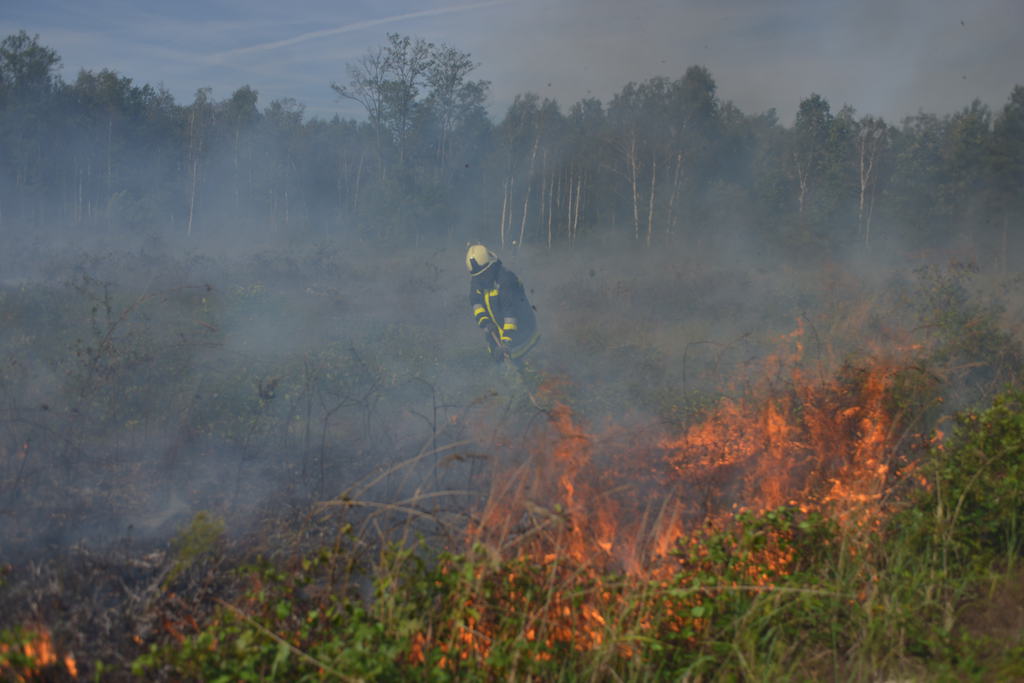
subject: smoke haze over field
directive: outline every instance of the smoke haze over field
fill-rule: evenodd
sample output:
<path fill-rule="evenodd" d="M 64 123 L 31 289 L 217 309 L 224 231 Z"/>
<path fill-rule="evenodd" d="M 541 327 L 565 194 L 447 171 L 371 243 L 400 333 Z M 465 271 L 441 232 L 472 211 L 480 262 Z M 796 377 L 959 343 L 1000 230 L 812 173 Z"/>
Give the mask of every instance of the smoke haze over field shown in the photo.
<path fill-rule="evenodd" d="M 544 412 L 515 402 L 470 318 L 463 258 L 465 240 L 484 241 L 522 278 L 538 311 L 542 341 L 533 358 L 538 378 L 555 379 L 583 420 L 628 419 L 643 427 L 684 424 L 702 404 L 745 382 L 784 335 L 807 324 L 820 370 L 899 334 L 933 306 L 967 306 L 966 300 L 917 302 L 913 268 L 953 258 L 983 266 L 1004 279 L 1014 302 L 1023 209 L 1015 181 L 1024 162 L 1024 88 L 1012 89 L 1022 47 L 1007 38 L 1019 10 L 1009 2 L 985 0 L 963 18 L 952 4 L 913 2 L 843 8 L 817 3 L 566 3 L 496 0 L 425 7 L 393 2 L 358 11 L 317 2 L 297 19 L 279 5 L 225 1 L 214 5 L 107 2 L 97 9 L 64 2 L 16 3 L 0 22 L 9 36 L 0 55 L 0 142 L 13 151 L 0 161 L 0 523 L 0 542 L 27 554 L 126 534 L 162 540 L 194 511 L 210 509 L 242 528 L 269 506 L 303 508 L 431 448 L 464 442 L 484 457 L 524 436 Z M 387 51 L 385 76 L 373 94 L 386 103 L 371 123 L 320 117 L 363 115 L 328 96 L 331 81 L 349 82 L 344 69 L 375 49 Z M 486 493 L 472 459 L 444 471 L 414 469 L 415 476 L 460 479 L 475 496 Z M 912 114 L 922 107 L 943 110 L 895 127 L 865 114 Z M 419 483 L 385 478 L 379 496 L 391 500 Z M 963 270 L 924 283 L 957 296 Z M 993 103 L 960 110 L 975 95 Z M 447 54 L 417 39 L 455 47 Z"/>
<path fill-rule="evenodd" d="M 318 500 L 329 500 L 359 481 L 433 448 L 469 440 L 461 449 L 484 455 L 524 449 L 530 426 L 543 423 L 543 415 L 522 401 L 490 360 L 469 314 L 461 249 L 398 250 L 388 253 L 320 246 L 213 258 L 150 252 L 51 250 L 48 257 L 34 256 L 36 269 L 0 291 L 0 310 L 8 321 L 0 340 L 5 365 L 0 381 L 4 408 L 0 447 L 0 536 L 11 553 L 36 553 L 83 541 L 94 546 L 124 537 L 161 540 L 203 508 L 228 518 L 232 531 Z M 610 420 L 649 432 L 685 422 L 689 403 L 731 393 L 757 378 L 764 357 L 777 351 L 781 337 L 806 325 L 807 358 L 816 372 L 829 374 L 842 360 L 903 339 L 916 323 L 910 263 L 854 271 L 840 264 L 766 267 L 735 249 L 716 259 L 697 253 L 630 253 L 602 248 L 559 253 L 540 249 L 505 252 L 505 263 L 522 277 L 538 312 L 543 339 L 531 358 L 532 370 L 555 380 L 584 423 Z M 436 456 L 417 469 L 403 470 L 371 494 L 391 500 L 439 481 L 483 495 L 471 464 L 439 466 Z"/>
<path fill-rule="evenodd" d="M 303 3 L 300 11 L 284 3 L 239 1 L 166 3 L 116 1 L 84 4 L 67 0 L 9 0 L 0 19 L 0 35 L 26 30 L 64 55 L 64 78 L 72 81 L 79 69 L 112 69 L 138 83 L 164 84 L 179 101 L 189 101 L 197 88 L 210 86 L 219 100 L 247 83 L 259 92 L 263 102 L 292 96 L 313 116 L 364 117 L 354 103 L 337 100 L 328 84 L 346 81 L 345 66 L 381 43 L 386 32 L 413 35 L 468 51 L 481 65 L 478 76 L 493 82 L 490 113 L 498 118 L 517 95 L 528 91 L 557 99 L 564 108 L 590 95 L 605 101 L 626 84 L 659 75 L 674 78 L 691 64 L 705 64 L 721 83 L 721 97 L 752 113 L 775 108 L 785 124 L 792 122 L 799 99 L 818 91 L 836 106 L 851 104 L 862 114 L 880 115 L 893 122 L 919 111 L 949 112 L 977 98 L 995 108 L 1019 78 L 1024 52 L 1017 28 L 1024 22 L 1024 6 L 1015 0 L 982 0 L 968 4 L 946 0 L 908 0 L 849 3 L 812 0 L 776 2 L 689 0 L 685 2 L 589 0 L 550 3 L 539 0 L 493 0 L 466 2 Z"/>
<path fill-rule="evenodd" d="M 1024 378 L 1024 61 L 1021 0 L 759 1 L 751 0 L 487 0 L 350 2 L 0 0 L 0 503 L 0 678 L 5 677 L 11 626 L 60 624 L 75 652 L 125 667 L 143 651 L 199 631 L 204 609 L 251 609 L 223 568 L 258 555 L 287 563 L 329 546 L 334 556 L 294 585 L 303 600 L 372 594 L 370 578 L 386 543 L 422 538 L 427 554 L 466 548 L 476 532 L 510 533 L 503 553 L 606 517 L 635 518 L 595 545 L 624 567 L 644 563 L 643 528 L 670 527 L 659 554 L 714 517 L 745 504 L 798 506 L 789 489 L 822 503 L 856 463 L 885 485 L 892 461 L 920 457 L 955 410 L 982 405 Z M 471 310 L 464 257 L 470 240 L 490 246 L 525 285 L 542 336 L 522 369 L 492 356 Z M 689 433 L 725 423 L 730 412 L 749 418 L 699 441 Z M 772 469 L 801 475 L 792 488 L 762 484 Z M 580 578 L 591 574 L 545 558 L 543 565 Z M 608 638 L 604 654 L 647 638 Z M 388 646 L 344 647 L 356 659 Z M 374 582 L 383 598 L 403 582 Z M 281 619 L 283 601 L 260 600 Z M 608 507 L 597 516 L 572 502 Z"/>

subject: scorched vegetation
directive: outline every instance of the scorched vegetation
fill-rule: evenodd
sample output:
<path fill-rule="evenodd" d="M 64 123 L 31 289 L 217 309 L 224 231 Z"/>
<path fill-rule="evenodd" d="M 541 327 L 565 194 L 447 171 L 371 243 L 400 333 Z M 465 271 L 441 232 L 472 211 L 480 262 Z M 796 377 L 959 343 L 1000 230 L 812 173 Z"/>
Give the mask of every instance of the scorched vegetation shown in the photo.
<path fill-rule="evenodd" d="M 0 471 L 4 565 L 0 665 L 6 677 L 188 680 L 621 679 L 847 679 L 1023 676 L 1020 608 L 995 596 L 1019 596 L 1024 508 L 1024 398 L 1020 383 L 1019 280 L 988 280 L 965 266 L 931 267 L 836 288 L 837 272 L 739 273 L 703 265 L 631 277 L 621 257 L 593 277 L 594 256 L 533 262 L 546 343 L 516 383 L 488 360 L 467 313 L 463 291 L 458 253 L 438 267 L 421 252 L 394 253 L 380 278 L 361 257 L 323 246 L 229 261 L 110 252 L 100 257 L 69 251 L 56 266 L 70 278 L 7 283 L 1 293 L 3 426 Z M 650 307 L 623 305 L 656 295 L 666 276 L 685 292 L 752 278 L 762 321 L 721 341 L 705 338 L 714 310 L 673 320 L 655 298 Z M 576 315 L 605 326 L 602 344 L 587 347 Z M 736 300 L 737 322 L 751 317 Z"/>

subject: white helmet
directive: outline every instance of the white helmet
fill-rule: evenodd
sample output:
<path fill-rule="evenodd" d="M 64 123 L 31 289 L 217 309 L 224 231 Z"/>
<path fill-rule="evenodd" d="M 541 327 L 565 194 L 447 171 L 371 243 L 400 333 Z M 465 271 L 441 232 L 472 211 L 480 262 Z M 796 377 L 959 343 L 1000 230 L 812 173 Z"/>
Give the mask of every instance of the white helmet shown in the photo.
<path fill-rule="evenodd" d="M 483 245 L 479 244 L 475 244 L 468 247 L 466 255 L 466 266 L 468 271 L 473 275 L 477 275 L 485 271 L 497 260 L 497 256 Z"/>

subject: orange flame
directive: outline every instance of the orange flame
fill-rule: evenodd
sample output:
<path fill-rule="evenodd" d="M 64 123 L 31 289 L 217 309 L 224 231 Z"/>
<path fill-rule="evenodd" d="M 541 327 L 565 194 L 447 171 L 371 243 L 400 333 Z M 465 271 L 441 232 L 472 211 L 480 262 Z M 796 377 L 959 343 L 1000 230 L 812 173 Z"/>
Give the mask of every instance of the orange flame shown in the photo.
<path fill-rule="evenodd" d="M 43 678 L 44 671 L 55 672 L 54 667 L 62 666 L 73 679 L 78 677 L 77 663 L 73 655 L 69 653 L 60 658 L 49 629 L 36 625 L 27 629 L 27 638 L 22 644 L 20 650 L 31 662 L 24 666 L 14 667 L 5 655 L 10 652 L 11 646 L 0 643 L 0 678 L 7 680 L 8 675 L 12 679 L 18 681 L 38 680 Z"/>
<path fill-rule="evenodd" d="M 713 410 L 677 434 L 627 434 L 617 427 L 595 436 L 579 425 L 570 407 L 556 403 L 526 463 L 498 474 L 477 523 L 470 528 L 470 539 L 487 545 L 499 558 L 525 558 L 546 566 L 554 583 L 561 566 L 573 567 L 559 575 L 575 582 L 612 569 L 640 579 L 668 577 L 681 566 L 673 550 L 699 547 L 693 535 L 702 528 L 726 528 L 737 511 L 761 512 L 787 505 L 804 512 L 823 511 L 852 526 L 879 521 L 885 489 L 896 473 L 893 460 L 896 422 L 887 404 L 896 365 L 876 358 L 865 367 L 844 366 L 833 380 L 809 379 L 801 369 L 803 326 L 782 339 L 791 349 L 766 359 L 762 380 L 737 398 L 723 398 Z M 555 590 L 547 607 L 557 626 L 547 629 L 547 638 L 583 649 L 601 645 L 608 615 L 618 609 L 614 598 L 591 597 L 579 605 Z M 792 551 L 770 543 L 757 564 L 750 564 L 748 583 L 763 586 L 793 563 Z M 485 617 L 462 633 L 469 652 L 487 652 Z M 675 605 L 693 628 L 702 627 L 700 601 Z M 528 627 L 521 636 L 531 641 L 539 635 Z"/>

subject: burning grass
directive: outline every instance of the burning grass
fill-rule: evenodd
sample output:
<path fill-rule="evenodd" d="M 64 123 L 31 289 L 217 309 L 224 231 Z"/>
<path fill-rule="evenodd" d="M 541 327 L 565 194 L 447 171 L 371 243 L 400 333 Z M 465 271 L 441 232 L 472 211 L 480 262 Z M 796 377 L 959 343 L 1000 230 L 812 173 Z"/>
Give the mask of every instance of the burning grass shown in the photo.
<path fill-rule="evenodd" d="M 893 403 L 891 391 L 898 364 L 875 358 L 860 366 L 844 365 L 832 380 L 809 378 L 800 365 L 803 328 L 785 339 L 793 347 L 791 355 L 768 357 L 761 381 L 738 398 L 724 398 L 677 434 L 655 429 L 628 432 L 618 427 L 599 435 L 586 432 L 567 405 L 554 403 L 525 463 L 500 472 L 470 537 L 493 546 L 498 554 L 545 558 L 556 551 L 579 564 L 645 577 L 667 562 L 672 551 L 701 528 L 721 528 L 737 512 L 762 512 L 787 505 L 806 513 L 814 511 L 862 525 L 883 515 L 883 499 L 893 481 L 902 481 L 912 464 L 896 451 L 896 442 L 904 437 L 902 419 Z M 528 538 L 518 530 L 524 525 L 531 529 Z"/>
<path fill-rule="evenodd" d="M 671 649 L 676 666 L 697 663 L 704 641 L 723 629 L 722 614 L 737 619 L 767 594 L 839 602 L 855 598 L 855 593 L 806 584 L 806 568 L 833 561 L 840 547 L 860 537 L 859 545 L 846 548 L 855 555 L 864 553 L 863 538 L 879 530 L 887 514 L 886 497 L 893 485 L 904 482 L 915 465 L 895 451 L 903 426 L 890 397 L 897 364 L 873 359 L 864 367 L 844 366 L 831 381 L 809 379 L 801 366 L 803 328 L 785 339 L 790 348 L 765 360 L 763 380 L 738 399 L 724 398 L 680 433 L 613 429 L 603 435 L 588 434 L 566 405 L 554 403 L 525 463 L 497 474 L 485 507 L 469 529 L 469 541 L 487 562 L 477 562 L 472 585 L 462 587 L 473 613 L 451 641 L 457 648 L 436 664 L 471 660 L 486 671 L 495 649 L 504 652 L 512 642 L 533 644 L 535 661 L 564 660 L 568 652 L 586 653 L 605 661 L 648 660 L 658 652 Z M 508 615 L 522 615 L 516 632 L 508 632 Z"/>
<path fill-rule="evenodd" d="M 248 570 L 247 589 L 197 634 L 138 659 L 136 673 L 172 670 L 189 677 L 238 676 L 240 663 L 252 667 L 251 675 L 300 679 L 331 675 L 342 679 L 431 678 L 457 680 L 595 678 L 841 678 L 918 671 L 932 658 L 950 667 L 973 646 L 952 632 L 954 610 L 973 579 L 950 569 L 948 555 L 955 537 L 935 538 L 930 522 L 951 504 L 948 497 L 937 501 L 933 485 L 946 474 L 941 456 L 983 437 L 959 430 L 949 446 L 907 437 L 910 421 L 892 395 L 900 364 L 875 358 L 860 366 L 846 365 L 830 381 L 809 380 L 794 356 L 768 359 L 769 378 L 742 397 L 722 400 L 680 433 L 617 428 L 591 434 L 564 404 L 553 403 L 531 434 L 528 457 L 516 466 L 496 466 L 489 495 L 466 529 L 462 543 L 438 555 L 424 542 L 390 544 L 373 567 L 374 595 L 362 598 L 349 579 L 339 579 L 336 563 L 362 542 L 355 535 L 314 559 Z M 1019 398 L 997 404 L 984 422 L 1001 433 L 1024 434 Z M 1021 547 L 993 542 L 985 557 L 1017 558 Z M 995 458 L 1021 459 L 1014 440 L 1004 449 L 985 447 Z M 223 653 L 227 642 L 244 645 L 246 660 Z M 999 490 L 1014 491 L 1023 482 L 1014 468 L 1014 483 Z M 800 334 L 788 338 L 799 354 Z"/>
<path fill-rule="evenodd" d="M 58 653 L 49 630 L 42 625 L 0 632 L 0 673 L 7 679 L 17 681 L 25 681 L 63 677 L 77 678 L 79 674 L 76 659 L 72 653 Z"/>

